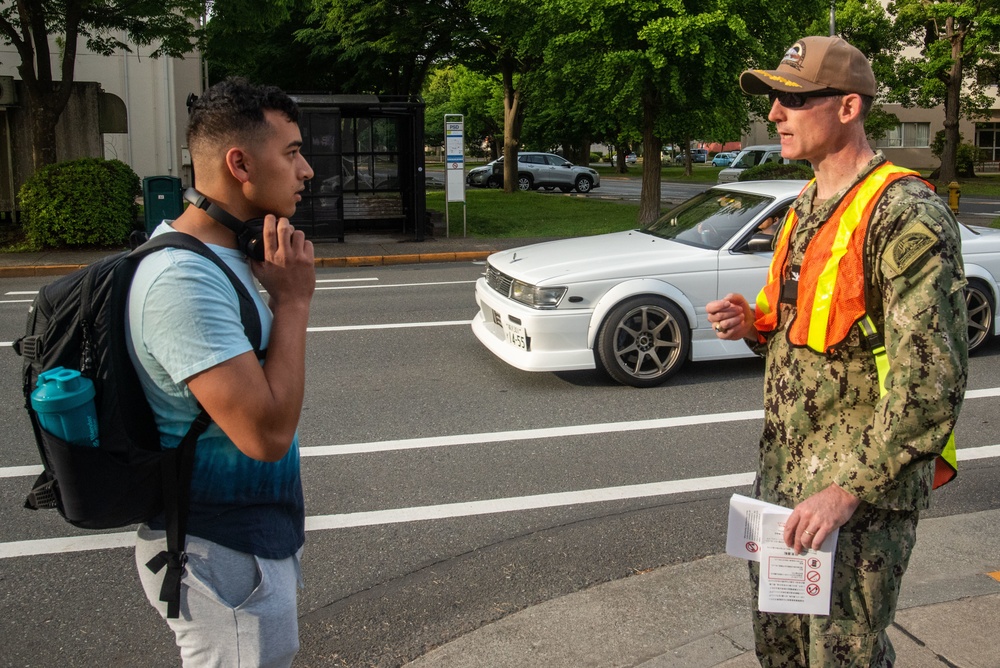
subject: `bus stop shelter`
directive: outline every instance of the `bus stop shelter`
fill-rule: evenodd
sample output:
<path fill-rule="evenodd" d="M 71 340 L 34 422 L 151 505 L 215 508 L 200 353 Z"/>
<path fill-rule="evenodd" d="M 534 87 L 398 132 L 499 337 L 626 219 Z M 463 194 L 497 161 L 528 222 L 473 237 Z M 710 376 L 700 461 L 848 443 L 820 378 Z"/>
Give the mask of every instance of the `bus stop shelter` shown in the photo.
<path fill-rule="evenodd" d="M 378 95 L 291 94 L 300 107 L 300 125 L 303 138 L 302 153 L 316 173 L 307 186 L 292 222 L 312 240 L 344 241 L 346 232 L 413 234 L 415 240 L 423 241 L 426 225 L 426 201 L 424 151 L 424 103 L 420 98 Z"/>

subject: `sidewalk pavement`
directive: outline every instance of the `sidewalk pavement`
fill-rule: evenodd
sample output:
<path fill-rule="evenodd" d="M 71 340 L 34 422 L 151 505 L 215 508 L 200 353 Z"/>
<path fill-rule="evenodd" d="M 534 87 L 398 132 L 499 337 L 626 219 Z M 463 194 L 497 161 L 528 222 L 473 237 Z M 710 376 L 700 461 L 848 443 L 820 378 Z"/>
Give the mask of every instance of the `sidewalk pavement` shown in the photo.
<path fill-rule="evenodd" d="M 315 242 L 314 249 L 317 268 L 415 264 L 482 260 L 494 252 L 546 240 L 539 238 L 526 238 L 492 239 L 461 236 L 461 230 L 446 237 L 442 228 L 439 233 L 416 242 L 414 235 L 346 233 L 344 242 Z M 23 253 L 0 253 L 0 277 L 60 276 L 79 269 L 117 251 L 113 250 L 60 250 Z"/>
<path fill-rule="evenodd" d="M 759 665 L 754 655 L 750 611 L 751 597 L 745 561 L 720 554 L 606 583 L 533 606 L 458 638 L 409 663 L 407 668 L 605 668 L 610 667 L 669 668 L 749 668 Z M 1000 664 L 1000 531 L 1000 509 L 920 521 L 918 540 L 905 577 L 895 624 L 889 630 L 900 668 L 997 668 Z"/>
<path fill-rule="evenodd" d="M 445 644 L 408 665 L 412 668 L 603 668 L 612 667 L 669 668 L 748 668 L 758 665 L 754 655 L 750 613 L 751 596 L 744 561 L 720 554 L 599 585 L 527 608 Z M 921 521 L 918 531 L 918 542 L 905 577 L 895 624 L 890 630 L 900 668 L 1000 668 L 1000 509 Z M 345 243 L 316 243 L 315 252 L 319 267 L 346 267 L 481 260 L 496 251 L 536 242 L 544 239 L 486 239 L 436 235 L 419 242 L 400 235 L 347 235 Z M 62 275 L 110 254 L 106 251 L 49 251 L 0 255 L 0 277 Z"/>

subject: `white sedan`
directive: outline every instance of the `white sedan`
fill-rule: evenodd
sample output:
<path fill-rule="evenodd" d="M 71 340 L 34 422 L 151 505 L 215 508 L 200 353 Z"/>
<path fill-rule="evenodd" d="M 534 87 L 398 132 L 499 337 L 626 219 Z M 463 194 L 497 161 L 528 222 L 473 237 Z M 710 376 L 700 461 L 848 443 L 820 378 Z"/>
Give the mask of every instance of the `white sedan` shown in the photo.
<path fill-rule="evenodd" d="M 686 362 L 753 356 L 744 342 L 719 341 L 706 318 L 706 303 L 736 291 L 753 300 L 765 281 L 771 258 L 772 222 L 779 220 L 804 186 L 804 181 L 739 182 L 716 186 L 684 202 L 647 227 L 631 231 L 547 242 L 496 253 L 488 257 L 486 274 L 476 282 L 476 298 L 480 309 L 471 326 L 477 338 L 502 360 L 521 370 L 546 372 L 602 368 L 616 381 L 638 387 L 652 387 L 665 381 Z M 994 313 L 1000 291 L 1000 230 L 960 226 L 968 285 L 970 351 L 980 347 L 987 338 L 998 333 Z"/>

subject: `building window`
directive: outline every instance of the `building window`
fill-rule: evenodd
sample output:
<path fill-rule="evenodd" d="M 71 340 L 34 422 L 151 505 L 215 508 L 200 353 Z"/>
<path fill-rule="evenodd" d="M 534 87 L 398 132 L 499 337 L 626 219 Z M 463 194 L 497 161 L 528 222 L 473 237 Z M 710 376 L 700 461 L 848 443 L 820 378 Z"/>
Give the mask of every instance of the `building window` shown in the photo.
<path fill-rule="evenodd" d="M 886 136 L 876 142 L 877 148 L 930 148 L 930 123 L 908 122 L 901 123 L 889 131 Z"/>
<path fill-rule="evenodd" d="M 1000 161 L 1000 123 L 976 123 L 976 145 L 980 150 L 980 154 L 985 162 L 991 162 Z"/>

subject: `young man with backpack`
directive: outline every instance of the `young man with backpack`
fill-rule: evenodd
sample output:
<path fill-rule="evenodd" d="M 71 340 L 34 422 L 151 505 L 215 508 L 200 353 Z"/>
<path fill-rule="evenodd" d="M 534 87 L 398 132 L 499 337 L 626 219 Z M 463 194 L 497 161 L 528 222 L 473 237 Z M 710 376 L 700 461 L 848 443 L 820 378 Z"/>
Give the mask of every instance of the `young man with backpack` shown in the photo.
<path fill-rule="evenodd" d="M 258 87 L 241 80 L 226 80 L 210 88 L 191 105 L 187 136 L 200 200 L 171 222 L 163 222 L 152 235 L 181 231 L 207 244 L 246 285 L 260 314 L 263 363 L 244 329 L 237 290 L 221 269 L 203 256 L 178 248 L 162 249 L 142 259 L 131 284 L 127 314 L 129 351 L 156 419 L 162 447 L 175 449 L 203 408 L 212 421 L 194 449 L 186 532 L 186 557 L 172 571 L 182 575 L 175 619 L 160 596 L 169 573 L 164 521 L 153 520 L 139 527 L 135 560 L 146 595 L 172 628 L 185 666 L 289 666 L 298 649 L 296 598 L 300 576 L 299 559 L 304 539 L 304 511 L 296 431 L 304 394 L 306 325 L 315 284 L 313 245 L 288 222 L 313 171 L 299 151 L 302 143 L 296 103 L 276 87 Z M 240 244 L 243 238 L 230 228 L 233 216 L 240 221 L 263 218 L 263 230 L 257 241 L 263 248 L 263 260 L 250 259 Z M 268 305 L 262 301 L 253 279 L 267 291 Z"/>

